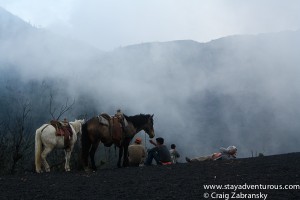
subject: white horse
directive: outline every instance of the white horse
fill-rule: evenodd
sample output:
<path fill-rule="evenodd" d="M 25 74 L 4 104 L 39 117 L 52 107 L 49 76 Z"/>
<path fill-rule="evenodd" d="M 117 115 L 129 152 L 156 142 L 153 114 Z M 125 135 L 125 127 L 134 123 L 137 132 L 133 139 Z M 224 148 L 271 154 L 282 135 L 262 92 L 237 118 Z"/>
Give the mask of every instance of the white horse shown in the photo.
<path fill-rule="evenodd" d="M 35 139 L 35 165 L 37 174 L 42 172 L 42 163 L 44 167 L 46 172 L 50 172 L 50 167 L 46 160 L 47 154 L 51 152 L 54 148 L 61 148 L 61 149 L 65 147 L 64 142 L 64 136 L 56 136 L 56 131 L 54 127 L 49 124 L 45 124 L 36 130 Z M 69 148 L 65 149 L 65 169 L 66 171 L 70 171 L 69 160 L 70 162 L 71 153 L 75 144 L 77 140 L 77 134 L 81 134 L 81 130 L 82 124 L 86 121 L 82 120 L 76 120 L 73 122 L 69 122 L 70 125 L 73 133 L 73 135 L 71 138 Z"/>

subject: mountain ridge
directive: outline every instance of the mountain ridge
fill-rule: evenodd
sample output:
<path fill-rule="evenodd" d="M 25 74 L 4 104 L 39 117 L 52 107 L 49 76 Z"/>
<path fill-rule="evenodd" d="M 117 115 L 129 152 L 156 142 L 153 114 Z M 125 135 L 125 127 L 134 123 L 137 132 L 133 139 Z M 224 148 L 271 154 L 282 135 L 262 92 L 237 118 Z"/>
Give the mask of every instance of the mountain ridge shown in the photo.
<path fill-rule="evenodd" d="M 300 98 L 299 83 L 298 79 L 300 60 L 298 55 L 300 43 L 298 31 L 242 36 L 230 36 L 204 43 L 188 40 L 136 44 L 117 49 L 109 52 L 101 52 L 97 49 L 79 46 L 71 40 L 66 40 L 60 37 L 50 37 L 48 33 L 40 35 L 40 32 L 47 31 L 33 28 L 34 32 L 18 39 L 0 40 L 0 62 L 3 67 L 15 67 L 21 78 L 26 82 L 35 81 L 42 82 L 49 79 L 66 81 L 63 88 L 60 84 L 52 86 L 59 88 L 68 94 L 84 98 L 93 103 L 89 105 L 79 105 L 78 112 L 82 112 L 87 107 L 92 110 L 85 111 L 89 113 L 113 112 L 120 107 L 124 112 L 134 114 L 144 112 L 155 113 L 157 135 L 164 137 L 169 143 L 177 143 L 183 154 L 210 154 L 222 146 L 235 145 L 239 147 L 242 156 L 247 156 L 253 151 L 258 151 L 267 154 L 295 151 L 300 140 L 297 133 L 300 128 L 296 119 L 300 118 L 300 104 L 295 100 Z"/>

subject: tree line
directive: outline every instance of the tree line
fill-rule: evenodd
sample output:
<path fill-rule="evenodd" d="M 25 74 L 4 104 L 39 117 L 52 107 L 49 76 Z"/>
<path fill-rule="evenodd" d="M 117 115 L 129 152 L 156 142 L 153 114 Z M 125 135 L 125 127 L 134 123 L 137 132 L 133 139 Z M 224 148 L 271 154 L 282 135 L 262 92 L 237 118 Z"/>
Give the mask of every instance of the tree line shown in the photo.
<path fill-rule="evenodd" d="M 34 154 L 35 130 L 43 124 L 50 122 L 51 119 L 61 120 L 65 118 L 70 121 L 82 118 L 88 118 L 99 113 L 95 109 L 96 106 L 92 103 L 91 97 L 80 95 L 75 100 L 65 89 L 59 86 L 66 83 L 62 80 L 47 80 L 39 81 L 35 80 L 25 81 L 16 73 L 9 73 L 5 72 L 0 74 L 0 92 L 1 90 L 0 100 L 0 174 L 14 174 L 34 171 Z M 54 169 L 63 170 L 64 154 L 63 150 L 54 150 L 49 156 L 49 161 Z M 80 169 L 80 139 L 76 144 L 72 155 L 71 164 L 72 168 Z M 110 149 L 105 149 L 104 155 L 101 155 L 102 160 L 100 164 L 113 160 L 114 151 Z"/>

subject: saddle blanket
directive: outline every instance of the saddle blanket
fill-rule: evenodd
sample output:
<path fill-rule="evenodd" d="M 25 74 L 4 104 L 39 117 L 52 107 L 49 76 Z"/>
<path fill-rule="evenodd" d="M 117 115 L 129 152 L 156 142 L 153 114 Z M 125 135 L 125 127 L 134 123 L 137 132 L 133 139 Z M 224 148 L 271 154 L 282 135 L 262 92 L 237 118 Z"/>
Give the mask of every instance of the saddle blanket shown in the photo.
<path fill-rule="evenodd" d="M 110 116 L 106 114 L 101 114 L 103 115 L 98 116 L 99 122 L 100 123 L 104 125 L 108 126 L 111 132 L 112 139 L 117 146 L 121 146 L 121 145 L 123 138 L 123 132 L 122 123 L 121 123 L 119 118 L 115 116 L 110 117 Z"/>

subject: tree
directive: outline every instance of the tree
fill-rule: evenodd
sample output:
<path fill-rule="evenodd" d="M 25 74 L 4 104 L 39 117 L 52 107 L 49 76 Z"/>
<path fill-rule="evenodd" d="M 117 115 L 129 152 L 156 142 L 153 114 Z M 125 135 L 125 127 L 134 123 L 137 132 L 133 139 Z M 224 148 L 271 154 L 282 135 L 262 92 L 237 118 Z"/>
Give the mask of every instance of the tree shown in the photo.
<path fill-rule="evenodd" d="M 7 173 L 7 163 L 9 163 L 9 155 L 8 157 L 9 151 L 8 138 L 5 133 L 6 133 L 5 127 L 5 123 L 3 122 L 1 122 L 0 125 L 0 170 L 1 168 L 0 173 L 3 174 Z"/>
<path fill-rule="evenodd" d="M 65 104 L 64 104 L 60 106 L 54 106 L 53 94 L 50 90 L 50 103 L 49 107 L 50 111 L 49 110 L 51 117 L 52 115 L 52 119 L 59 120 L 59 119 L 62 115 L 68 111 L 70 111 L 75 103 L 75 98 L 72 103 L 69 103 L 69 98 L 67 98 Z M 55 116 L 56 112 L 57 114 L 58 113 L 56 118 Z"/>
<path fill-rule="evenodd" d="M 11 103 L 15 105 L 14 109 L 9 110 L 6 114 L 6 118 L 1 122 L 0 127 L 1 130 L 0 135 L 0 166 L 2 173 L 9 173 L 14 174 L 17 170 L 18 166 L 19 167 L 24 170 L 24 165 L 18 165 L 21 160 L 28 160 L 27 158 L 32 154 L 33 150 L 34 139 L 33 135 L 28 133 L 31 131 L 30 120 L 31 105 L 29 100 L 25 100 L 21 97 L 19 98 L 10 98 Z"/>
<path fill-rule="evenodd" d="M 20 100 L 19 112 L 15 113 L 13 113 L 13 116 L 9 117 L 10 121 L 10 124 L 9 122 L 7 128 L 10 138 L 11 138 L 10 143 L 11 141 L 11 151 L 12 163 L 10 169 L 10 173 L 13 174 L 16 172 L 16 168 L 19 161 L 26 156 L 32 152 L 32 148 L 34 143 L 34 137 L 30 134 L 27 132 L 32 129 L 30 129 L 29 124 L 31 108 L 31 104 L 30 104 L 29 100 Z"/>

